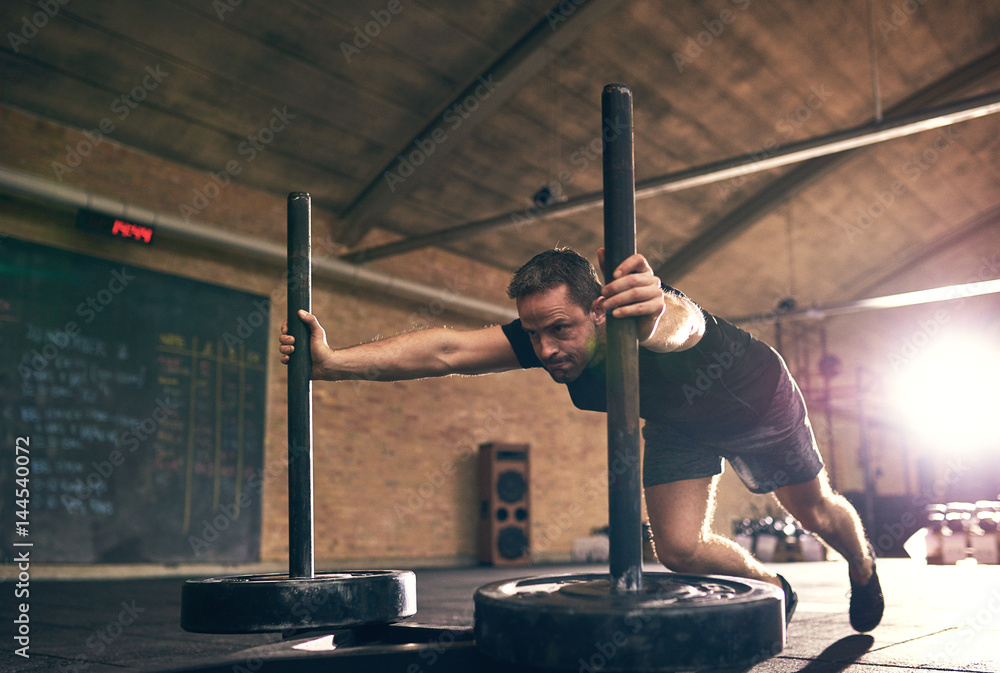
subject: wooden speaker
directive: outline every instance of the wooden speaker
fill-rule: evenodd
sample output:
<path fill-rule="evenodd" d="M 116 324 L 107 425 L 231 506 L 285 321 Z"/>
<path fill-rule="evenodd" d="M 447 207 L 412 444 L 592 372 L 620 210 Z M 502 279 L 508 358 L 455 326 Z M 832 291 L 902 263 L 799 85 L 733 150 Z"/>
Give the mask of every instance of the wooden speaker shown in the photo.
<path fill-rule="evenodd" d="M 498 565 L 521 565 L 530 563 L 530 498 L 529 475 L 529 444 L 510 444 L 486 443 L 479 446 L 479 482 L 480 504 L 477 552 L 480 563 Z"/>

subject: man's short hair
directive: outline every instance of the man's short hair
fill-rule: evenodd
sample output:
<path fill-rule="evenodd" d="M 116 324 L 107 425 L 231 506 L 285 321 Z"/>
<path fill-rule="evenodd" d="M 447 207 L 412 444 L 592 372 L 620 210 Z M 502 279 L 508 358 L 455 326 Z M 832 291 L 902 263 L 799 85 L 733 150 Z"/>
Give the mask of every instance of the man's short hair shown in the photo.
<path fill-rule="evenodd" d="M 556 248 L 538 254 L 522 266 L 514 275 L 507 288 L 507 293 L 510 298 L 516 300 L 529 295 L 548 291 L 561 284 L 566 284 L 570 299 L 589 314 L 594 300 L 600 296 L 602 287 L 595 268 L 586 258 L 570 248 Z"/>

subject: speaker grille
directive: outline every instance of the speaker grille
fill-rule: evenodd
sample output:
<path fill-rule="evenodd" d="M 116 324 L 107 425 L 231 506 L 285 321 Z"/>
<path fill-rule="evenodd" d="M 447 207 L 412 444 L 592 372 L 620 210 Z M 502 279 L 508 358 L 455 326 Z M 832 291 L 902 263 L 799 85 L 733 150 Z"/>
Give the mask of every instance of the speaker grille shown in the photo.
<path fill-rule="evenodd" d="M 526 483 L 523 474 L 519 472 L 511 470 L 503 471 L 498 477 L 497 482 L 497 495 L 503 502 L 510 503 L 515 503 L 521 501 L 524 497 L 526 489 Z"/>
<path fill-rule="evenodd" d="M 524 556 L 528 545 L 528 541 L 524 532 L 521 528 L 513 526 L 509 526 L 500 530 L 497 537 L 497 548 L 499 553 L 504 559 L 511 560 L 518 559 Z"/>

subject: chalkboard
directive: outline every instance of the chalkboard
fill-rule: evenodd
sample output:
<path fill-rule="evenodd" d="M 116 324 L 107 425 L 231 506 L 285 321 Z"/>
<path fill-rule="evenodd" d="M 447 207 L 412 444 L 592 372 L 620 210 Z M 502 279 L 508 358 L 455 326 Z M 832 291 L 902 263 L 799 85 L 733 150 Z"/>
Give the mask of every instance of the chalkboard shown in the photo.
<path fill-rule="evenodd" d="M 249 562 L 259 560 L 269 301 L 260 296 L 9 238 L 0 238 L 0 405 L 4 451 L 0 452 L 0 538 L 5 559 L 14 557 L 14 544 L 30 542 L 31 559 L 37 562 L 104 563 Z"/>

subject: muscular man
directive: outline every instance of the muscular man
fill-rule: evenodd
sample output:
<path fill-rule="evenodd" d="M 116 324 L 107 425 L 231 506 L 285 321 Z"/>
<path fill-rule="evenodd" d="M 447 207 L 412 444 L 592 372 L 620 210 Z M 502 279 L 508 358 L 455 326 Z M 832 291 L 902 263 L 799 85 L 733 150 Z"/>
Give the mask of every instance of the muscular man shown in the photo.
<path fill-rule="evenodd" d="M 312 379 L 337 381 L 362 377 L 385 381 L 463 374 L 480 374 L 543 366 L 555 382 L 566 385 L 574 405 L 582 409 L 606 411 L 603 339 L 606 315 L 637 318 L 640 343 L 640 403 L 645 443 L 643 473 L 644 492 L 658 560 L 675 572 L 740 576 L 780 585 L 786 594 L 786 619 L 790 619 L 798 599 L 789 584 L 732 541 L 710 531 L 716 485 L 726 459 L 752 493 L 772 493 L 790 514 L 848 560 L 851 589 L 850 621 L 861 633 L 877 627 L 885 607 L 872 552 L 855 509 L 829 486 L 800 392 L 779 355 L 767 345 L 729 323 L 706 312 L 674 288 L 663 287 L 642 254 L 626 258 L 603 288 L 591 263 L 574 251 L 556 248 L 535 256 L 515 274 L 506 291 L 516 303 L 519 320 L 478 330 L 428 329 L 339 350 L 330 349 L 318 318 L 302 310 L 299 317 L 311 328 Z M 284 323 L 280 340 L 281 361 L 286 364 L 295 344 Z"/>

